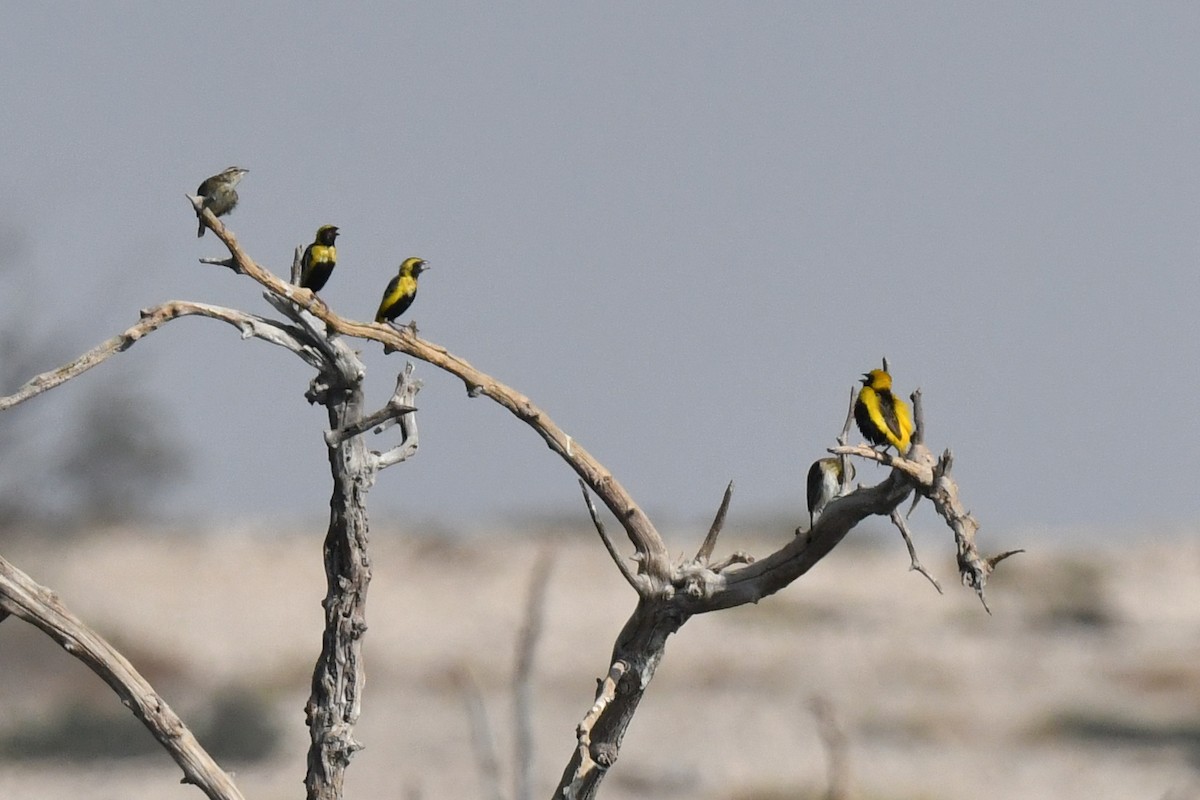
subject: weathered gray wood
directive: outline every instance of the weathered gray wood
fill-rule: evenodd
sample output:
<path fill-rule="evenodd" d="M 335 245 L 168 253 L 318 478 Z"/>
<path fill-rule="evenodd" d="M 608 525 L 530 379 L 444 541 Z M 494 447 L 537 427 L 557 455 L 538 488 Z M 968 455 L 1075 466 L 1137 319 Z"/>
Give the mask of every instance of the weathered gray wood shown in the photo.
<path fill-rule="evenodd" d="M 984 601 L 984 585 L 997 563 L 1020 550 L 984 558 L 975 546 L 978 523 L 963 508 L 950 473 L 953 459 L 949 450 L 936 460 L 924 445 L 920 395 L 913 396 L 916 425 L 909 452 L 902 457 L 846 444 L 850 418 L 832 454 L 881 462 L 893 470 L 879 485 L 848 491 L 831 501 L 813 527 L 760 561 L 738 552 L 711 562 L 730 498 L 730 489 L 696 558 L 673 563 L 661 537 L 643 510 L 611 474 L 528 398 L 437 345 L 420 339 L 414 326 L 401 328 L 340 318 L 310 291 L 284 282 L 251 259 L 219 220 L 199 208 L 211 230 L 229 247 L 230 259 L 205 259 L 262 283 L 272 304 L 293 321 L 289 325 L 195 304 L 172 303 L 144 313 L 143 322 L 55 372 L 43 374 L 0 403 L 0 411 L 59 384 L 127 347 L 171 317 L 198 312 L 237 324 L 243 332 L 290 348 L 320 371 L 306 396 L 328 408 L 331 429 L 326 438 L 334 486 L 325 550 L 327 579 L 326 630 L 308 708 L 312 742 L 307 783 L 310 799 L 339 800 L 346 765 L 359 746 L 352 733 L 360 708 L 363 675 L 361 649 L 369 574 L 365 497 L 379 469 L 407 458 L 417 447 L 413 400 L 417 382 L 401 392 L 408 368 L 391 402 L 379 413 L 363 415 L 361 385 L 365 370 L 339 336 L 369 339 L 438 367 L 462 380 L 470 396 L 487 396 L 534 429 L 613 513 L 634 547 L 635 574 L 601 525 L 585 489 L 590 512 L 608 552 L 638 595 L 638 606 L 617 637 L 607 673 L 576 732 L 576 744 L 557 788 L 555 798 L 593 798 L 617 756 L 625 733 L 665 651 L 666 640 L 692 616 L 754 602 L 796 581 L 834 548 L 861 521 L 872 515 L 890 516 L 910 493 L 929 498 L 954 533 L 961 579 Z M 401 428 L 404 441 L 382 454 L 367 451 L 363 436 L 366 430 L 394 419 Z"/>
<path fill-rule="evenodd" d="M 128 661 L 103 638 L 70 612 L 57 596 L 0 556 L 0 609 L 39 628 L 72 655 L 79 659 L 106 682 L 168 752 L 184 772 L 184 782 L 196 785 L 212 800 L 245 800 L 229 777 L 199 744 L 185 724 Z"/>
<path fill-rule="evenodd" d="M 365 629 L 365 606 L 370 577 L 365 496 L 379 470 L 405 460 L 418 450 L 414 397 L 420 386 L 409 363 L 398 379 L 395 393 L 384 408 L 368 417 L 363 414 L 362 384 L 366 372 L 358 356 L 329 328 L 320 327 L 295 304 L 306 303 L 306 309 L 320 303 L 309 291 L 287 285 L 272 276 L 266 299 L 291 322 L 281 322 L 227 308 L 176 300 L 142 311 L 140 322 L 58 369 L 39 375 L 0 401 L 0 412 L 60 385 L 125 350 L 166 323 L 183 316 L 198 315 L 220 320 L 237 327 L 243 338 L 257 338 L 288 349 L 319 370 L 305 396 L 327 407 L 332 435 L 325 436 L 333 481 L 330 522 L 323 549 L 327 581 L 325 601 L 326 627 L 306 712 L 312 741 L 306 783 L 309 798 L 341 799 L 345 767 L 359 746 L 353 730 L 359 716 L 364 675 L 360 642 Z M 5 562 L 0 570 L 0 622 L 11 613 L 39 626 L 106 680 L 184 768 L 186 781 L 198 784 L 210 797 L 237 800 L 242 797 L 173 713 L 123 657 L 59 606 L 49 591 L 17 579 L 24 575 Z M 402 440 L 382 453 L 368 451 L 363 434 L 373 426 L 398 423 Z M 219 224 L 213 228 L 232 250 L 230 260 L 201 259 L 226 266 L 238 274 L 266 273 L 256 265 L 243 270 L 235 238 Z"/>
<path fill-rule="evenodd" d="M 314 669 L 310 699 L 306 705 L 306 719 L 311 739 L 305 783 L 309 800 L 341 800 L 346 767 L 362 745 L 354 738 L 354 728 L 359 718 L 366 672 L 362 654 L 362 638 L 367 629 L 366 606 L 371 573 L 368 545 L 367 493 L 379 468 L 399 462 L 416 452 L 417 440 L 413 403 L 419 385 L 409 364 L 401 375 L 385 416 L 371 415 L 376 420 L 398 416 L 405 440 L 388 452 L 399 455 L 386 460 L 368 450 L 363 435 L 326 436 L 333 489 L 330 505 L 330 521 L 323 548 L 327 590 L 324 602 L 325 622 L 321 653 Z M 327 407 L 331 432 L 365 431 L 362 383 L 366 371 L 355 353 L 340 338 L 328 340 L 333 357 L 320 376 L 321 390 L 313 399 Z"/>
<path fill-rule="evenodd" d="M 615 760 L 625 731 L 664 652 L 666 639 L 693 615 L 754 602 L 789 585 L 822 559 L 861 521 L 871 515 L 889 516 L 913 490 L 929 498 L 954 532 L 963 582 L 977 591 L 982 602 L 985 580 L 997 563 L 1012 552 L 984 559 L 973 542 L 978 523 L 958 504 L 957 487 L 949 477 L 950 452 L 936 460 L 924 445 L 919 393 L 914 395 L 915 429 L 909 453 L 902 457 L 845 445 L 850 420 L 832 453 L 877 461 L 894 468 L 886 480 L 875 486 L 860 488 L 830 501 L 814 528 L 763 559 L 749 563 L 748 557 L 737 553 L 710 566 L 699 559 L 673 565 L 664 542 L 647 515 L 612 474 L 528 398 L 438 345 L 419 339 L 413 327 L 396 328 L 344 319 L 320 304 L 308 309 L 336 333 L 379 341 L 387 351 L 400 351 L 438 367 L 462 380 L 470 397 L 487 396 L 534 429 L 613 513 L 634 547 L 635 576 L 592 513 L 607 550 L 640 597 L 637 608 L 616 641 L 607 678 L 578 732 L 578 742 L 554 797 L 593 798 L 606 770 Z M 249 275 L 271 290 L 289 297 L 304 290 L 278 285 L 279 280 L 253 262 L 215 219 L 214 231 L 229 245 L 235 270 Z M 715 547 L 715 533 L 710 529 L 710 542 L 701 546 L 701 554 Z"/>

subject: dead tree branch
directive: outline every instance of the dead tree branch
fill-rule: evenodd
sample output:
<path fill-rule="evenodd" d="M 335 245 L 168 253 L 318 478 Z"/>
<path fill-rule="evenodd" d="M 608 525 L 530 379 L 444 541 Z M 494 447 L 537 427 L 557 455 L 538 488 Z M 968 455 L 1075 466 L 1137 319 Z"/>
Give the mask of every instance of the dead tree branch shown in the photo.
<path fill-rule="evenodd" d="M 876 486 L 860 488 L 832 501 L 807 536 L 797 537 L 769 556 L 749 564 L 751 558 L 739 553 L 719 561 L 720 571 L 695 558 L 673 565 L 663 540 L 644 512 L 611 473 L 526 397 L 445 349 L 418 337 L 413 326 L 401 328 L 344 319 L 313 299 L 309 291 L 284 283 L 250 259 L 227 230 L 219 224 L 212 228 L 230 249 L 234 269 L 257 280 L 269 290 L 306 308 L 332 333 L 379 341 L 387 351 L 395 350 L 431 364 L 461 379 L 471 397 L 488 396 L 535 430 L 555 453 L 570 465 L 586 487 L 598 495 L 625 530 L 635 549 L 636 576 L 629 570 L 593 512 L 592 518 L 614 562 L 639 594 L 639 604 L 615 641 L 609 676 L 602 684 L 599 699 L 580 727 L 580 741 L 562 776 L 557 797 L 593 798 L 605 771 L 615 760 L 624 732 L 663 655 L 666 639 L 695 614 L 714 611 L 756 601 L 789 585 L 830 552 L 859 522 L 871 515 L 888 516 L 914 490 L 933 499 L 955 532 L 963 581 L 976 589 L 982 601 L 986 576 L 1007 553 L 990 560 L 980 557 L 974 547 L 975 522 L 957 504 L 957 491 L 944 466 L 935 485 L 934 468 L 938 463 L 924 446 L 919 394 L 913 395 L 916 424 L 909 453 L 903 458 L 865 448 L 840 445 L 829 452 L 877 461 L 893 468 L 888 477 Z"/>
<path fill-rule="evenodd" d="M 0 412 L 60 385 L 128 348 L 168 322 L 184 316 L 196 315 L 220 320 L 238 328 L 243 338 L 258 338 L 288 349 L 342 383 L 347 375 L 361 376 L 362 369 L 353 353 L 343 346 L 339 359 L 329 360 L 328 349 L 305 329 L 227 308 L 182 301 L 172 301 L 143 311 L 137 324 L 60 368 L 35 377 L 12 395 L 0 399 Z M 81 658 L 117 692 L 179 762 L 181 745 L 192 749 L 194 741 L 183 725 L 123 658 L 104 643 L 81 639 L 90 649 L 81 646 L 72 638 L 64 647 Z M 231 785 L 226 788 L 220 780 L 204 775 L 194 780 L 213 797 L 241 797 Z M 21 615 L 19 610 L 8 606 L 13 596 L 6 591 L 0 601 L 5 611 Z M 201 762 L 206 772 L 211 772 L 215 766 L 205 754 Z M 185 771 L 191 780 L 194 756 L 189 753 Z M 371 480 L 356 476 L 351 481 L 367 486 Z M 38 624 L 49 634 L 57 637 L 55 628 Z M 335 489 L 335 497 L 346 494 L 345 486 Z M 336 403 L 331 406 L 331 414 L 339 418 L 346 413 L 334 414 L 333 408 L 343 408 Z M 69 622 L 82 627 L 80 622 L 71 618 Z M 334 468 L 337 475 L 341 464 Z"/>
<path fill-rule="evenodd" d="M 13 394 L 0 398 L 0 413 L 60 385 L 102 363 L 110 357 L 127 349 L 168 322 L 181 317 L 195 315 L 219 320 L 238 328 L 243 338 L 258 338 L 293 351 L 311 365 L 317 366 L 320 362 L 310 343 L 302 340 L 302 332 L 290 326 L 252 314 L 212 305 L 183 301 L 172 301 L 141 311 L 139 322 L 64 365 L 36 376 L 17 389 Z"/>
<path fill-rule="evenodd" d="M 731 499 L 734 484 L 731 480 L 724 493 L 723 498 L 713 522 L 694 560 L 698 562 L 708 563 L 715 548 L 717 539 L 724 526 L 726 516 Z"/>
<path fill-rule="evenodd" d="M 615 760 L 615 753 L 604 747 L 593 749 L 592 732 L 618 694 L 618 687 L 624 678 L 629 665 L 620 661 L 612 663 L 607 677 L 598 682 L 597 699 L 577 728 L 577 744 L 579 752 L 566 773 L 555 795 L 566 800 L 577 800 L 584 787 L 597 784 L 604 773 Z"/>
<path fill-rule="evenodd" d="M 326 324 L 329 333 L 376 341 L 389 348 L 426 362 L 461 379 L 471 397 L 487 396 L 536 430 L 549 447 L 566 461 L 591 490 L 597 494 L 626 531 L 637 553 L 640 572 L 647 573 L 661 580 L 668 580 L 671 573 L 670 557 L 660 535 L 647 516 L 611 473 L 527 397 L 479 370 L 444 348 L 419 338 L 411 326 L 396 328 L 385 324 L 357 322 L 337 315 L 308 290 L 284 281 L 255 262 L 241 247 L 236 238 L 218 218 L 208 219 L 212 231 L 231 251 L 228 267 L 257 281 L 272 293 L 305 309 Z"/>
<path fill-rule="evenodd" d="M 903 538 L 910 556 L 910 570 L 919 572 L 929 580 L 940 595 L 944 593 L 939 583 L 926 569 L 920 562 L 917 556 L 910 532 L 907 526 L 906 517 L 900 513 L 899 509 L 893 509 L 890 515 L 890 519 L 900 532 Z"/>
<path fill-rule="evenodd" d="M 336 446 L 350 437 L 359 435 L 372 428 L 378 433 L 395 424 L 403 424 L 402 419 L 418 409 L 410 405 L 411 397 L 418 391 L 422 384 L 413 378 L 413 366 L 410 362 L 397 378 L 397 384 L 392 396 L 382 409 L 365 416 L 355 424 L 344 429 L 326 431 L 325 437 L 326 443 L 331 446 Z"/>
<path fill-rule="evenodd" d="M 305 710 L 311 741 L 305 782 L 309 800 L 342 800 L 344 776 L 351 759 L 362 746 L 354 737 L 354 729 L 361 711 L 361 692 L 365 679 L 361 639 L 366 630 L 365 610 L 371 570 L 367 549 L 368 529 L 365 496 L 373 483 L 377 465 L 361 436 L 352 436 L 327 449 L 333 483 L 329 525 L 323 548 L 327 585 L 322 649 L 313 673 L 312 692 Z M 321 378 L 327 388 L 324 395 L 331 430 L 341 430 L 358 425 L 363 415 L 362 366 L 356 355 L 341 340 L 329 340 L 339 357 L 325 366 Z"/>
<path fill-rule="evenodd" d="M 196 785 L 212 800 L 243 800 L 243 796 L 228 776 L 199 744 L 189 729 L 152 687 L 123 656 L 98 634 L 73 615 L 55 595 L 4 559 L 0 557 L 0 609 L 37 627 L 104 680 L 168 752 L 184 772 L 184 782 Z"/>
<path fill-rule="evenodd" d="M 362 385 L 366 372 L 356 354 L 331 329 L 319 330 L 298 308 L 324 307 L 310 291 L 282 283 L 256 265 L 245 269 L 234 239 L 217 219 L 211 217 L 208 222 L 231 247 L 231 259 L 218 261 L 239 274 L 255 273 L 269 278 L 267 300 L 291 321 L 281 322 L 230 309 L 175 300 L 142 312 L 140 322 L 62 367 L 35 377 L 8 397 L 0 398 L 1 412 L 65 382 L 121 352 L 170 320 L 194 314 L 219 319 L 237 327 L 244 338 L 255 337 L 290 349 L 319 371 L 306 396 L 327 407 L 331 430 L 340 432 L 326 442 L 334 485 L 330 521 L 324 549 L 327 580 L 326 627 L 306 715 L 312 741 L 306 785 L 309 799 L 333 800 L 341 798 L 345 767 L 360 746 L 353 736 L 364 678 L 360 642 L 365 629 L 365 600 L 370 578 L 365 499 L 377 470 L 402 461 L 417 450 L 417 434 L 411 401 L 420 385 L 408 368 L 399 378 L 396 394 L 384 411 L 399 423 L 405 439 L 383 454 L 368 452 L 361 433 L 374 424 L 363 424 Z M 99 673 L 111 683 L 123 674 Z M 123 686 L 118 693 L 135 691 Z"/>
<path fill-rule="evenodd" d="M 592 501 L 588 488 L 584 481 L 580 478 L 579 482 L 589 514 L 594 526 L 611 558 L 624 578 L 640 595 L 648 588 L 648 583 L 643 576 L 634 574 L 627 564 L 599 518 L 596 507 Z"/>
<path fill-rule="evenodd" d="M 1013 550 L 988 558 L 979 553 L 975 540 L 979 525 L 970 513 L 964 509 L 959 499 L 957 483 L 950 476 L 954 456 L 948 449 L 936 460 L 923 443 L 924 422 L 920 390 L 911 395 L 916 425 L 912 439 L 913 444 L 906 458 L 879 452 L 865 445 L 835 447 L 830 452 L 857 456 L 885 464 L 893 468 L 892 477 L 903 476 L 905 482 L 921 496 L 928 498 L 953 532 L 956 545 L 958 566 L 962 583 L 975 591 L 985 609 L 990 613 L 984 591 L 987 579 L 999 562 L 1024 550 Z M 910 548 L 910 552 L 915 564 L 915 554 Z"/>
<path fill-rule="evenodd" d="M 363 496 L 373 481 L 376 464 L 366 457 L 361 392 L 361 366 L 338 337 L 353 337 L 381 342 L 386 352 L 398 351 L 426 362 L 462 380 L 470 396 L 487 396 L 539 433 L 545 443 L 577 472 L 598 533 L 626 580 L 637 590 L 639 604 L 616 638 L 607 677 L 600 682 L 596 701 L 577 729 L 577 744 L 561 778 L 556 796 L 572 800 L 594 798 L 605 772 L 617 759 L 620 742 L 665 652 L 666 639 L 692 616 L 756 601 L 791 584 L 831 551 L 863 518 L 889 515 L 913 492 L 929 497 L 953 529 L 964 583 L 975 588 L 982 601 L 986 576 L 1009 553 L 983 559 L 974 546 L 978 524 L 958 504 L 949 451 L 938 461 L 924 445 L 919 393 L 913 396 L 916 415 L 913 445 L 903 457 L 843 444 L 829 451 L 843 457 L 853 456 L 877 461 L 892 468 L 887 478 L 875 486 L 859 488 L 832 501 L 806 536 L 793 539 L 769 556 L 755 562 L 747 554 L 736 553 L 709 565 L 730 501 L 729 489 L 698 556 L 673 564 L 661 536 L 641 508 L 603 465 L 525 396 L 476 368 L 446 349 L 418 337 L 415 325 L 399 328 L 341 318 L 310 291 L 283 281 L 248 257 L 231 232 L 206 210 L 196 209 L 227 247 L 231 257 L 217 262 L 265 286 L 272 302 L 293 321 L 290 325 L 273 324 L 304 346 L 300 354 L 321 372 L 307 396 L 328 406 L 334 433 L 328 445 L 335 486 L 325 550 L 329 593 L 326 599 L 327 632 L 314 678 L 308 720 L 313 731 L 309 762 L 308 797 L 332 800 L 341 796 L 342 771 L 359 745 L 351 736 L 358 715 L 358 693 L 363 679 L 358 643 L 364 630 L 365 594 L 371 571 L 366 555 L 366 517 Z M 587 490 L 595 492 L 620 523 L 635 549 L 636 574 L 625 563 L 600 523 Z M 135 328 L 98 349 L 122 350 L 144 333 Z M 68 371 L 82 371 L 108 355 L 85 354 L 82 365 L 68 365 Z M 61 382 L 55 375 L 41 376 L 21 391 L 35 393 L 46 390 L 36 381 Z M 303 309 L 325 325 L 322 333 L 299 311 Z"/>

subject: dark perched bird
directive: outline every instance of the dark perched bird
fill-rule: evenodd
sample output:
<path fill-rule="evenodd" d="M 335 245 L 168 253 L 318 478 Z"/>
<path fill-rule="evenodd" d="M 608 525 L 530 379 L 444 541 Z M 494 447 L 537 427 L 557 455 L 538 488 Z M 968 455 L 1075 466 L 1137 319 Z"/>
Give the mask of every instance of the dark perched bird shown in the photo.
<path fill-rule="evenodd" d="M 228 214 L 236 206 L 238 199 L 236 187 L 248 170 L 235 166 L 231 166 L 219 173 L 204 180 L 197 189 L 197 195 L 203 198 L 203 207 L 208 208 L 214 215 L 218 217 Z M 198 227 L 198 237 L 202 237 L 207 229 L 202 219 Z M 201 212 L 197 212 L 198 219 Z"/>
<path fill-rule="evenodd" d="M 834 456 L 816 460 L 810 467 L 807 477 L 807 504 L 810 515 L 810 529 L 826 505 L 840 493 L 843 480 L 840 458 Z M 849 469 L 849 481 L 855 477 L 855 469 L 852 463 L 846 462 Z"/>
<path fill-rule="evenodd" d="M 383 296 L 375 318 L 375 322 L 393 321 L 410 307 L 417 294 L 419 274 L 429 268 L 426 261 L 420 258 L 411 257 L 403 261 L 396 276 L 388 284 Z"/>
<path fill-rule="evenodd" d="M 913 429 L 913 421 L 907 404 L 892 393 L 892 377 L 885 369 L 875 369 L 863 375 L 862 384 L 854 406 L 854 414 L 857 425 L 865 438 L 874 446 L 895 446 L 899 455 L 904 455 L 908 450 Z"/>
<path fill-rule="evenodd" d="M 313 242 L 307 246 L 302 256 L 300 286 L 316 292 L 323 288 L 336 265 L 336 254 L 335 241 L 340 231 L 335 225 L 322 225 L 317 231 Z"/>

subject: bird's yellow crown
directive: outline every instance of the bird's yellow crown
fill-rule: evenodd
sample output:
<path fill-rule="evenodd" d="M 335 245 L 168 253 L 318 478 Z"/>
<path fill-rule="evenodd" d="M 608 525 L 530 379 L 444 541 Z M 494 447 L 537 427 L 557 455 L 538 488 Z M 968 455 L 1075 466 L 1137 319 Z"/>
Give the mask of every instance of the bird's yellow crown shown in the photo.
<path fill-rule="evenodd" d="M 327 224 L 319 227 L 315 235 L 315 241 L 326 246 L 333 246 L 340 229 L 334 225 Z"/>
<path fill-rule="evenodd" d="M 889 373 L 881 369 L 875 369 L 863 375 L 862 384 L 871 388 L 876 391 L 889 390 L 892 388 L 892 379 Z"/>
<path fill-rule="evenodd" d="M 409 276 L 418 274 L 426 268 L 427 264 L 422 258 L 416 257 L 411 257 L 404 260 L 400 266 L 399 271 L 401 275 Z"/>

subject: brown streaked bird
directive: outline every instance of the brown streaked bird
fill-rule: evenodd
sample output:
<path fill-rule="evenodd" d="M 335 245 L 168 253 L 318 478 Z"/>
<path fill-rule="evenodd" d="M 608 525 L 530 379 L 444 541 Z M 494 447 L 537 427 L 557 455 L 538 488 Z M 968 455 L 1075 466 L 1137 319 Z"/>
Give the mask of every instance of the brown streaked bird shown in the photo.
<path fill-rule="evenodd" d="M 202 206 L 209 209 L 215 216 L 220 217 L 231 212 L 239 201 L 236 186 L 249 170 L 236 166 L 232 166 L 204 180 L 197 189 L 197 195 L 203 198 Z M 200 211 L 196 211 L 199 220 L 197 237 L 202 237 L 207 227 L 202 219 Z"/>

